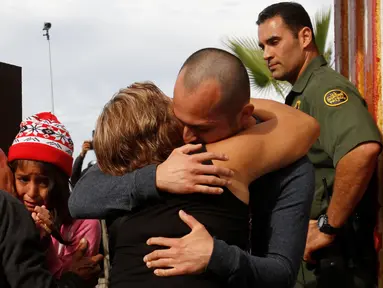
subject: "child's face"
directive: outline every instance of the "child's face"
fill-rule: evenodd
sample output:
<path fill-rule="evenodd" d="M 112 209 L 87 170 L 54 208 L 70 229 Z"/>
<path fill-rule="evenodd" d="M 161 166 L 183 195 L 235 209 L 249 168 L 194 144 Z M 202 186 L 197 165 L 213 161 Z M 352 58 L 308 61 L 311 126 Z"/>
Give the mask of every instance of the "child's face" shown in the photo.
<path fill-rule="evenodd" d="M 53 185 L 50 180 L 48 176 L 44 174 L 39 164 L 33 161 L 23 161 L 23 164 L 18 166 L 15 172 L 15 183 L 16 193 L 18 197 L 24 204 L 29 211 L 33 212 L 35 207 L 38 206 L 47 205 L 46 202 L 49 190 Z"/>

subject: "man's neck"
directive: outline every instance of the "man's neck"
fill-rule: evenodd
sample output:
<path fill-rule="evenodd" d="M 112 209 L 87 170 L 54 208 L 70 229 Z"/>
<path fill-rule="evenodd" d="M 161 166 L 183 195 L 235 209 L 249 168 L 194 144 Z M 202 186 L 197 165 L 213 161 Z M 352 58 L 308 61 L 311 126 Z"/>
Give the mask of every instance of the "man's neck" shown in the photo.
<path fill-rule="evenodd" d="M 319 56 L 319 52 L 317 51 L 313 51 L 308 53 L 306 58 L 303 64 L 298 72 L 297 76 L 293 80 L 289 81 L 293 86 L 295 83 L 306 69 L 309 64 L 310 64 L 312 60 L 318 56 Z"/>

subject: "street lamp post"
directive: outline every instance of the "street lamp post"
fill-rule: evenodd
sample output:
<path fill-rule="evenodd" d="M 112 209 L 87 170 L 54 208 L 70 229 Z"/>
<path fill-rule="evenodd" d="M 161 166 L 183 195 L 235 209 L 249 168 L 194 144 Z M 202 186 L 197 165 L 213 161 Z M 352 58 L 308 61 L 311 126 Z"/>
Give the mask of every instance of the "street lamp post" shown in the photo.
<path fill-rule="evenodd" d="M 42 35 L 45 36 L 48 42 L 49 52 L 49 60 L 50 74 L 51 92 L 51 98 L 52 110 L 52 114 L 54 114 L 54 100 L 53 81 L 53 74 L 52 69 L 51 52 L 50 37 L 49 30 L 51 29 L 52 25 L 50 22 L 45 22 L 44 24 L 43 31 L 45 31 L 45 34 Z"/>

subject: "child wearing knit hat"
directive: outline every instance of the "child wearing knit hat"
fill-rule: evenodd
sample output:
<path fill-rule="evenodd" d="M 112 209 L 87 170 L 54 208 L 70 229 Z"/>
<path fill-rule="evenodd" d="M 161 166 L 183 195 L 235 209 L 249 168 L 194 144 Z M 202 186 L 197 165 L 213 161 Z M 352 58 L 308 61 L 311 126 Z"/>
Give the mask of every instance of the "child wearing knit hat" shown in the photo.
<path fill-rule="evenodd" d="M 71 175 L 73 158 L 73 143 L 67 130 L 51 112 L 42 112 L 27 118 L 20 124 L 20 130 L 9 150 L 8 157 L 9 164 L 15 176 L 15 194 L 31 213 L 36 225 L 40 230 L 40 235 L 47 248 L 47 265 L 53 275 L 57 278 L 70 267 L 72 257 L 82 238 L 86 238 L 89 243 L 86 257 L 98 254 L 101 237 L 101 228 L 98 220 L 76 220 L 71 218 L 68 208 L 69 188 L 69 179 Z"/>

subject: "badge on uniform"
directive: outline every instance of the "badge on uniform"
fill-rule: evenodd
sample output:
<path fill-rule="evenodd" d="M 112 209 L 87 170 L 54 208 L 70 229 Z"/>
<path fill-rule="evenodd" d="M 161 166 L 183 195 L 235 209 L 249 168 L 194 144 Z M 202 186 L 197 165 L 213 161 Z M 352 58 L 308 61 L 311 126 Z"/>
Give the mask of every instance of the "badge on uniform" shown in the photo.
<path fill-rule="evenodd" d="M 324 101 L 327 106 L 333 107 L 338 106 L 347 102 L 348 101 L 348 97 L 346 93 L 343 91 L 339 89 L 335 89 L 327 92 L 324 97 Z"/>
<path fill-rule="evenodd" d="M 299 110 L 300 108 L 301 101 L 299 100 L 295 103 L 294 108 Z"/>

